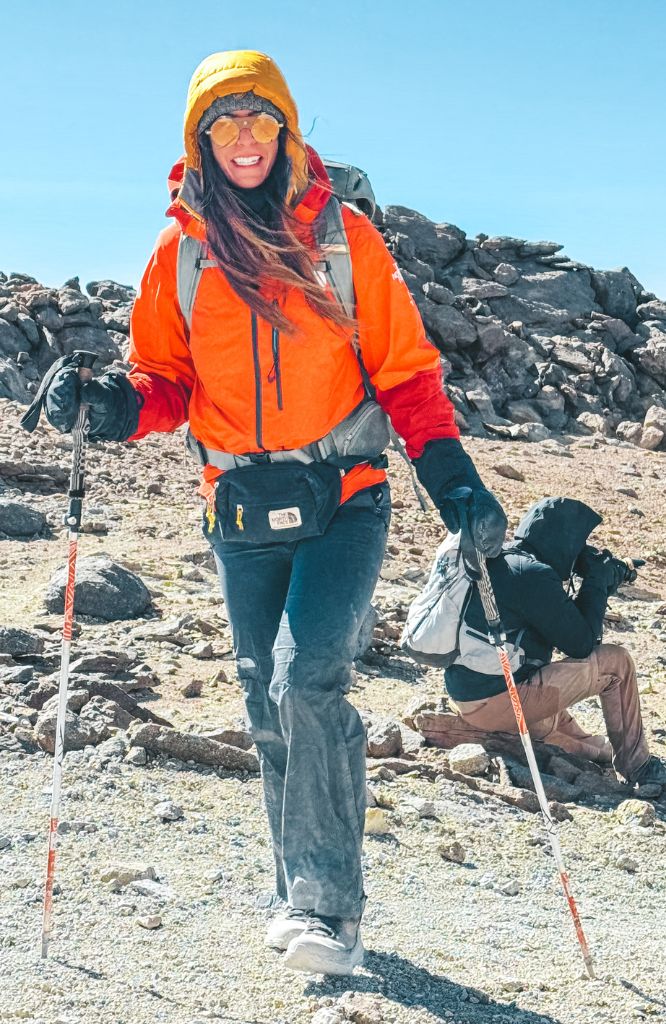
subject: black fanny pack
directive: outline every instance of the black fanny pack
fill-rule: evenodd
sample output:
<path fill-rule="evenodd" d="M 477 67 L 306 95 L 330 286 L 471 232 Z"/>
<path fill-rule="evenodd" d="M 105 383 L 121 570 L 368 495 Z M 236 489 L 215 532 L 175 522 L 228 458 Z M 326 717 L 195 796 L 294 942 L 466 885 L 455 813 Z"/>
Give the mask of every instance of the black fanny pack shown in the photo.
<path fill-rule="evenodd" d="M 216 511 L 223 540 L 251 543 L 278 543 L 295 541 L 323 534 L 339 506 L 341 494 L 341 475 L 338 468 L 325 463 L 276 462 L 239 467 L 226 472 L 217 480 Z"/>

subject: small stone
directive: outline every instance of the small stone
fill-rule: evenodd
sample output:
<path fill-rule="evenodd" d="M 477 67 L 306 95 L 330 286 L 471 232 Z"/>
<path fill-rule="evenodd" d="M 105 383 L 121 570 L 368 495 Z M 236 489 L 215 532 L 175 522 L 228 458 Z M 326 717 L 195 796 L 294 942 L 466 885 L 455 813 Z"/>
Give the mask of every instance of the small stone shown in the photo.
<path fill-rule="evenodd" d="M 136 766 L 144 766 L 147 762 L 147 753 L 145 748 L 140 746 L 130 748 L 130 749 L 125 756 L 124 762 Z"/>
<path fill-rule="evenodd" d="M 147 864 L 116 864 L 103 869 L 100 878 L 102 882 L 114 882 L 123 887 L 128 885 L 135 880 L 144 879 L 157 880 L 157 875 L 154 867 Z"/>
<path fill-rule="evenodd" d="M 573 816 L 564 804 L 555 800 L 551 800 L 548 804 L 551 816 L 556 822 L 573 821 Z"/>
<path fill-rule="evenodd" d="M 137 925 L 147 930 L 153 930 L 162 927 L 162 919 L 160 915 L 147 915 L 136 919 Z"/>
<path fill-rule="evenodd" d="M 484 748 L 479 744 L 460 744 L 449 751 L 448 760 L 451 769 L 465 775 L 476 776 L 484 774 L 490 765 L 490 759 Z"/>
<path fill-rule="evenodd" d="M 338 1006 L 344 1013 L 344 1020 L 357 1024 L 384 1024 L 385 1019 L 380 1001 L 376 996 L 361 992 L 347 991 L 340 998 Z"/>
<path fill-rule="evenodd" d="M 392 830 L 388 813 L 384 809 L 377 807 L 367 807 L 365 814 L 365 835 L 371 835 L 373 834 L 378 835 L 387 834 Z"/>
<path fill-rule="evenodd" d="M 408 805 L 415 809 L 417 811 L 420 818 L 436 818 L 437 814 L 434 801 L 418 797 L 412 797 L 407 800 Z"/>
<path fill-rule="evenodd" d="M 639 863 L 635 858 L 623 851 L 618 851 L 614 859 L 613 863 L 616 868 L 627 871 L 629 873 L 635 873 L 639 867 Z"/>
<path fill-rule="evenodd" d="M 183 686 L 180 691 L 183 697 L 188 698 L 197 698 L 201 696 L 203 685 L 203 681 L 194 678 Z"/>
<path fill-rule="evenodd" d="M 466 859 L 466 854 L 462 845 L 457 841 L 441 843 L 437 845 L 437 851 L 442 859 L 458 864 L 463 864 Z"/>
<path fill-rule="evenodd" d="M 509 896 L 517 896 L 521 891 L 522 887 L 520 882 L 516 879 L 512 879 L 499 887 L 499 891 L 503 894 Z"/>
<path fill-rule="evenodd" d="M 188 647 L 184 650 L 193 657 L 203 659 L 208 659 L 214 657 L 214 650 L 212 644 L 206 641 L 202 640 Z"/>
<path fill-rule="evenodd" d="M 149 879 L 139 879 L 129 883 L 129 889 L 139 895 L 150 897 L 157 899 L 169 899 L 172 895 L 168 887 L 155 880 Z"/>
<path fill-rule="evenodd" d="M 0 835 L 0 850 L 2 850 L 11 847 L 12 841 L 10 837 L 6 835 Z"/>
<path fill-rule="evenodd" d="M 510 992 L 518 992 L 525 991 L 528 987 L 526 983 L 514 978 L 508 978 L 501 981 L 501 987 L 503 991 Z"/>
<path fill-rule="evenodd" d="M 664 432 L 657 427 L 652 426 L 643 428 L 641 438 L 639 443 L 641 448 L 648 450 L 654 450 L 658 449 L 664 440 L 665 436 Z"/>
<path fill-rule="evenodd" d="M 154 807 L 153 812 L 154 816 L 163 821 L 176 821 L 184 818 L 184 813 L 181 807 L 171 800 L 167 800 L 159 803 Z"/>
<path fill-rule="evenodd" d="M 617 493 L 637 500 L 639 496 L 637 491 L 633 488 L 629 487 L 618 487 L 614 489 Z"/>
<path fill-rule="evenodd" d="M 317 1011 L 311 1019 L 310 1024 L 348 1024 L 349 1019 L 342 1009 L 335 1007 L 323 1007 Z"/>
<path fill-rule="evenodd" d="M 635 824 L 644 827 L 649 827 L 655 824 L 656 814 L 654 806 L 650 803 L 640 800 L 630 799 L 621 802 L 615 810 L 615 814 L 622 824 Z"/>
<path fill-rule="evenodd" d="M 505 478 L 515 480 L 520 482 L 524 482 L 525 478 L 523 473 L 516 467 L 510 464 L 500 464 L 494 467 L 493 466 L 495 472 L 499 475 Z"/>
<path fill-rule="evenodd" d="M 399 723 L 388 719 L 375 719 L 370 722 L 367 735 L 367 748 L 368 756 L 378 758 L 390 757 L 399 755 L 402 747 L 402 738 Z"/>

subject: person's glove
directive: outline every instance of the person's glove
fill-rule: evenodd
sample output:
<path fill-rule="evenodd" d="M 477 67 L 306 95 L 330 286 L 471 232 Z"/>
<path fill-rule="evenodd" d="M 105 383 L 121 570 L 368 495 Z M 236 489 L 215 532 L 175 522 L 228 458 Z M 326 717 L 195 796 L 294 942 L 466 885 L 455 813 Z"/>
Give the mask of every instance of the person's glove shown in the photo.
<path fill-rule="evenodd" d="M 66 366 L 56 371 L 44 397 L 44 411 L 49 422 L 62 433 L 69 433 L 76 423 L 81 403 L 88 403 L 89 439 L 124 441 L 137 431 L 140 407 L 139 396 L 128 381 L 125 374 L 115 371 L 109 372 L 87 383 L 81 383 L 76 367 Z"/>
<path fill-rule="evenodd" d="M 574 571 L 583 578 L 594 578 L 599 580 L 605 588 L 609 596 L 615 593 L 621 584 L 627 581 L 630 575 L 630 570 L 625 560 L 614 557 L 608 549 L 600 550 L 590 545 L 586 545 L 578 556 L 574 565 Z"/>
<path fill-rule="evenodd" d="M 471 492 L 466 503 L 467 518 L 473 542 L 476 548 L 487 557 L 496 557 L 500 553 L 508 525 L 506 516 L 498 500 L 483 484 L 470 457 L 465 452 L 459 440 L 452 438 L 429 440 L 421 457 L 413 460 L 417 476 L 438 509 L 447 528 L 454 533 L 461 529 L 459 504 L 451 495 L 460 488 L 469 488 Z"/>

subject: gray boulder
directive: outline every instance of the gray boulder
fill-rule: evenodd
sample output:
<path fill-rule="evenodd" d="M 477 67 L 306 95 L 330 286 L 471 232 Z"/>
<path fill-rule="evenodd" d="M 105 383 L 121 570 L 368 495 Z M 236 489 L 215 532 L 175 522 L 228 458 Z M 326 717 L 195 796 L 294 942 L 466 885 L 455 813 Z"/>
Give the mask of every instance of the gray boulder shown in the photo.
<path fill-rule="evenodd" d="M 459 347 L 464 348 L 471 345 L 476 341 L 477 333 L 474 324 L 459 311 L 452 306 L 438 305 L 434 303 L 426 302 L 421 308 L 421 312 L 426 329 L 438 347 L 445 352 Z"/>
<path fill-rule="evenodd" d="M 590 273 L 582 271 L 549 270 L 532 273 L 523 273 L 512 289 L 513 294 L 530 302 L 543 303 L 558 309 L 566 310 L 572 315 L 590 314 L 591 311 L 597 308 L 596 297 L 591 284 Z"/>
<path fill-rule="evenodd" d="M 598 271 L 592 272 L 592 286 L 595 292 L 597 301 L 604 312 L 633 326 L 636 320 L 636 296 L 631 275 L 623 269 L 610 271 Z"/>
<path fill-rule="evenodd" d="M 39 654 L 43 650 L 44 640 L 36 634 L 20 628 L 12 627 L 0 627 L 0 654 L 8 654 L 13 658 L 22 656 Z"/>
<path fill-rule="evenodd" d="M 176 730 L 150 724 L 142 724 L 131 729 L 130 740 L 133 747 L 142 747 L 150 753 L 165 755 L 185 762 L 192 761 L 201 764 L 223 767 L 233 771 L 240 770 L 254 772 L 259 770 L 258 759 L 254 753 L 193 733 L 182 733 Z"/>
<path fill-rule="evenodd" d="M 144 613 L 150 605 L 150 594 L 140 578 L 105 555 L 98 555 L 79 559 L 77 566 L 75 601 L 75 613 L 93 616 L 108 621 L 136 618 Z M 66 582 L 67 568 L 62 566 L 51 578 L 45 597 L 45 605 L 48 611 L 62 614 L 64 607 L 64 594 Z"/>
<path fill-rule="evenodd" d="M 18 327 L 4 319 L 0 317 L 0 355 L 6 356 L 15 355 L 25 347 L 25 342 L 24 337 L 21 331 Z"/>
<path fill-rule="evenodd" d="M 41 512 L 21 502 L 0 498 L 0 534 L 5 534 L 11 537 L 22 538 L 30 538 L 40 533 L 46 527 L 46 518 Z"/>
<path fill-rule="evenodd" d="M 637 313 L 640 320 L 645 321 L 653 320 L 662 321 L 666 321 L 666 301 L 655 299 L 637 306 Z"/>
<path fill-rule="evenodd" d="M 64 750 L 81 750 L 86 746 L 99 742 L 99 736 L 93 724 L 84 720 L 69 709 L 65 717 Z M 50 753 L 54 753 L 57 717 L 57 707 L 51 706 L 40 714 L 35 725 L 34 732 L 35 740 L 42 749 Z"/>
<path fill-rule="evenodd" d="M 104 328 L 91 325 L 65 327 L 59 334 L 57 340 L 63 354 L 68 354 L 81 349 L 95 353 L 102 364 L 106 364 L 122 358 L 120 346 Z"/>
<path fill-rule="evenodd" d="M 632 361 L 637 363 L 639 367 L 663 388 L 666 388 L 666 333 L 654 332 L 645 345 L 636 349 L 632 356 Z"/>

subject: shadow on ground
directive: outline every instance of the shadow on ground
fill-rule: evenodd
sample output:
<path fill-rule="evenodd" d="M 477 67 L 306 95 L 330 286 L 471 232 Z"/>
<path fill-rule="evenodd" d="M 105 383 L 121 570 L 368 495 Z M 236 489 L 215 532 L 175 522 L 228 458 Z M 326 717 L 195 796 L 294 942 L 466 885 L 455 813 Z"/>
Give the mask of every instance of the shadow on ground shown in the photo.
<path fill-rule="evenodd" d="M 439 1020 L 450 1022 L 452 1010 L 460 1024 L 483 1024 L 491 1021 L 495 1024 L 564 1024 L 553 1017 L 518 1008 L 510 1003 L 497 1003 L 480 990 L 456 984 L 443 976 L 433 974 L 399 955 L 367 950 L 364 962 L 364 973 L 340 978 L 328 978 L 320 982 L 311 981 L 305 986 L 304 995 L 337 997 L 347 991 L 376 994 L 403 1006 L 426 1010 Z"/>

